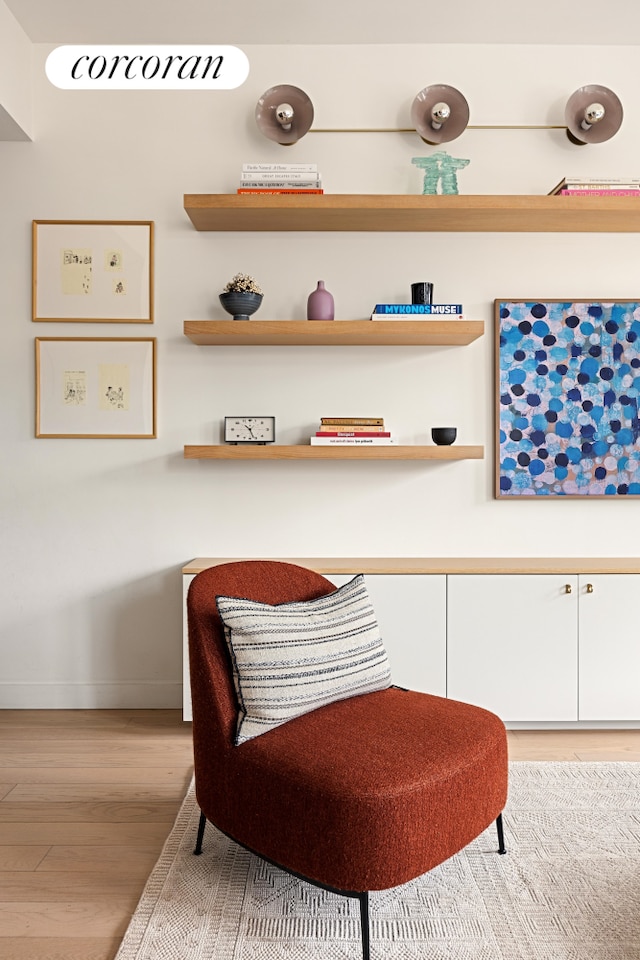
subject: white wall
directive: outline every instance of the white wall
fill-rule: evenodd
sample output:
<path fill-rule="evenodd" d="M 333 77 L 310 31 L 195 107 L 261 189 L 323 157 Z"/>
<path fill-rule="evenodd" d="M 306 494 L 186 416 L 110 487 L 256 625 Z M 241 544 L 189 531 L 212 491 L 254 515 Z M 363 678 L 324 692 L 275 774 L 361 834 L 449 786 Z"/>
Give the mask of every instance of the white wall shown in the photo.
<path fill-rule="evenodd" d="M 1 376 L 0 565 L 0 706 L 178 706 L 181 674 L 181 566 L 195 556 L 630 556 L 638 551 L 640 507 L 637 501 L 496 502 L 493 498 L 493 302 L 495 298 L 638 297 L 638 235 L 449 234 L 220 234 L 195 232 L 182 207 L 184 192 L 234 192 L 243 160 L 319 161 L 327 192 L 419 193 L 421 179 L 410 158 L 431 151 L 415 134 L 312 134 L 287 150 L 260 137 L 253 122 L 254 102 L 272 83 L 289 82 L 304 87 L 316 103 L 316 127 L 408 127 L 410 103 L 421 88 L 436 81 L 454 84 L 469 97 L 472 124 L 561 124 L 567 95 L 584 83 L 603 83 L 618 92 L 627 113 L 620 133 L 606 145 L 572 147 L 561 130 L 468 130 L 448 151 L 472 161 L 459 180 L 464 193 L 546 193 L 564 174 L 636 175 L 640 138 L 637 48 L 487 47 L 289 47 L 245 47 L 251 64 L 249 80 L 236 91 L 201 93 L 63 92 L 50 85 L 43 74 L 47 47 L 35 47 L 35 143 L 0 143 Z M 334 294 L 338 319 L 365 318 L 376 300 L 408 299 L 411 281 L 432 279 L 438 300 L 462 302 L 469 317 L 485 320 L 487 336 L 467 348 L 197 348 L 181 334 L 184 319 L 224 318 L 217 294 L 236 271 L 252 273 L 265 289 L 262 317 L 303 319 L 307 295 L 321 278 Z M 156 325 L 31 323 L 31 219 L 153 219 L 156 224 Z M 159 436 L 157 440 L 34 440 L 34 336 L 127 336 L 152 334 L 159 342 Z M 183 444 L 217 442 L 225 413 L 275 413 L 280 443 L 303 442 L 323 415 L 379 414 L 405 442 L 426 442 L 432 424 L 457 423 L 460 443 L 485 443 L 486 460 L 444 464 L 395 463 L 225 463 L 184 461 Z"/>
<path fill-rule="evenodd" d="M 31 139 L 32 131 L 32 44 L 4 2 L 0 0 L 0 140 L 10 140 L 25 141 Z"/>

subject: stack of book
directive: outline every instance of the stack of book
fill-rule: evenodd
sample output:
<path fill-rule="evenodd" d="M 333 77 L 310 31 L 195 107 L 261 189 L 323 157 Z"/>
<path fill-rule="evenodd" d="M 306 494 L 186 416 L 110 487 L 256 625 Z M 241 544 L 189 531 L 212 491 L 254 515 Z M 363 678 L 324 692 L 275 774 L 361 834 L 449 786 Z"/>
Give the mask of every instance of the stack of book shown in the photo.
<path fill-rule="evenodd" d="M 463 309 L 461 304 L 405 304 L 391 303 L 389 304 L 376 304 L 371 315 L 370 320 L 411 320 L 420 319 L 429 320 L 441 318 L 448 319 L 463 319 Z"/>
<path fill-rule="evenodd" d="M 316 164 L 308 163 L 247 163 L 242 166 L 240 185 L 237 194 L 323 194 L 321 177 Z"/>
<path fill-rule="evenodd" d="M 601 178 L 591 177 L 566 177 L 550 191 L 548 195 L 603 196 L 631 196 L 640 197 L 640 178 L 615 178 L 605 177 Z"/>
<path fill-rule="evenodd" d="M 319 430 L 309 440 L 312 445 L 390 445 L 396 442 L 385 429 L 384 419 L 376 417 L 322 417 Z"/>

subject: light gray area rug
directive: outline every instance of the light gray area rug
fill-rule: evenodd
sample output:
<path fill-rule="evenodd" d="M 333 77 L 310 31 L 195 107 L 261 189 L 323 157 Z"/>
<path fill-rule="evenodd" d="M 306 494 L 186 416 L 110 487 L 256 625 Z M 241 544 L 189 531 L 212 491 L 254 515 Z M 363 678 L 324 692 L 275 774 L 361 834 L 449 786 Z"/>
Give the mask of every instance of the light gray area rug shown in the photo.
<path fill-rule="evenodd" d="M 504 816 L 507 856 L 498 856 L 495 827 L 488 830 L 462 852 L 423 877 L 394 890 L 371 893 L 371 960 L 630 960 L 640 959 L 640 763 L 517 762 L 510 764 L 510 794 Z M 192 855 L 199 814 L 191 787 L 163 852 L 149 880 L 116 960 L 358 960 L 362 957 L 358 903 L 304 884 L 243 851 L 208 824 L 202 856 Z"/>

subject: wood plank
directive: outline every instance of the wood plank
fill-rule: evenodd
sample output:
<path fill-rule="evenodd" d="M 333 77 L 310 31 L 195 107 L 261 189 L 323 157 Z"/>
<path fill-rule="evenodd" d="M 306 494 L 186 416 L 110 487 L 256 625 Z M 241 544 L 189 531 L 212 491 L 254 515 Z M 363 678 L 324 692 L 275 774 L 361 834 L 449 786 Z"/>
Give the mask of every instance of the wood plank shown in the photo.
<path fill-rule="evenodd" d="M 105 874 L 101 872 L 72 872 L 20 871 L 2 870 L 0 874 L 0 902 L 25 901 L 41 901 L 100 900 L 106 898 L 131 900 L 135 908 L 140 897 L 144 884 L 143 879 L 115 874 Z"/>
<path fill-rule="evenodd" d="M 16 784 L 14 783 L 0 783 L 0 801 L 4 798 L 15 788 Z"/>
<path fill-rule="evenodd" d="M 3 960 L 53 960 L 113 960 L 121 942 L 121 938 L 81 937 L 30 937 L 26 938 L 4 937 L 0 945 Z"/>
<path fill-rule="evenodd" d="M 38 866 L 39 871 L 62 873 L 95 873 L 97 868 L 105 875 L 121 875 L 131 879 L 140 878 L 146 880 L 160 855 L 162 843 L 143 845 L 112 846 L 102 845 L 60 845 L 51 847 Z"/>
<path fill-rule="evenodd" d="M 578 197 L 572 196 L 492 195 L 373 195 L 355 194 L 289 195 L 185 194 L 184 207 L 196 230 L 242 231 L 487 232 L 635 232 L 640 230 L 640 206 L 633 197 Z"/>
<path fill-rule="evenodd" d="M 99 845 L 108 846 L 132 844 L 162 844 L 173 824 L 175 818 L 173 817 L 163 823 L 155 823 L 51 822 L 18 822 L 0 823 L 0 845 L 68 845 Z"/>
<path fill-rule="evenodd" d="M 0 727 L 13 724 L 36 727 L 42 734 L 51 727 L 61 727 L 70 728 L 77 732 L 86 727 L 93 730 L 97 727 L 105 727 L 111 729 L 124 729 L 134 724 L 146 723 L 153 727 L 162 727 L 168 724 L 178 727 L 181 711 L 177 709 L 44 709 L 36 710 L 14 709 L 0 709 Z"/>
<path fill-rule="evenodd" d="M 22 790 L 28 785 L 39 786 L 40 792 L 24 799 L 46 799 L 46 789 L 67 786 L 89 787 L 89 793 L 85 795 L 80 792 L 59 797 L 66 800 L 79 799 L 147 799 L 153 795 L 157 799 L 167 799 L 179 795 L 184 796 L 192 774 L 192 759 L 189 764 L 151 767 L 90 766 L 80 767 L 57 765 L 52 767 L 32 766 L 21 767 L 19 773 L 20 784 L 13 789 Z M 109 793 L 100 796 L 101 784 L 105 787 L 130 786 L 132 792 L 116 795 Z M 6 769 L 2 775 L 9 775 Z M 152 786 L 156 792 L 150 793 Z"/>
<path fill-rule="evenodd" d="M 68 728 L 47 726 L 42 732 L 38 739 L 65 744 L 71 754 L 74 744 L 85 741 L 97 744 L 105 741 L 114 742 L 129 742 L 131 738 L 131 727 L 127 725 L 115 730 L 106 726 L 97 726 L 92 729 L 85 725 L 73 734 L 73 740 L 69 740 Z M 161 743 L 163 740 L 168 743 L 189 745 L 191 738 L 190 729 L 181 730 L 169 728 L 165 736 L 155 727 L 148 733 L 150 742 Z M 0 727 L 2 735 L 14 741 L 33 740 L 34 736 L 34 727 L 27 725 L 15 725 Z M 144 727 L 140 727 L 137 731 L 141 737 L 145 732 Z M 102 750 L 100 745 L 97 754 L 97 760 Z M 0 751 L 4 752 L 4 744 Z"/>
<path fill-rule="evenodd" d="M 362 446 L 350 445 L 318 446 L 303 444 L 243 446 L 215 444 L 213 445 L 185 445 L 184 450 L 184 459 L 249 460 L 361 460 L 447 461 L 469 459 L 483 459 L 485 449 L 481 446 L 465 446 L 456 444 L 451 446 L 421 445 Z"/>
<path fill-rule="evenodd" d="M 0 846 L 0 871 L 34 871 L 40 864 L 51 848 L 49 844 L 42 844 L 38 846 L 31 844 L 12 844 L 5 846 Z"/>
<path fill-rule="evenodd" d="M 4 743 L 0 752 L 0 767 L 13 770 L 36 766 L 46 767 L 119 766 L 129 766 L 138 770 L 158 763 L 164 765 L 185 762 L 192 756 L 191 742 L 186 738 L 141 738 L 133 742 L 111 739 L 98 750 L 92 740 L 68 742 L 63 740 L 53 741 L 47 748 L 41 740 L 28 740 Z M 8 779 L 5 772 L 3 779 Z"/>
<path fill-rule="evenodd" d="M 51 823 L 55 822 L 148 823 L 158 822 L 172 824 L 180 808 L 180 800 L 143 802 L 71 801 L 51 802 L 50 798 L 46 800 L 31 802 L 26 801 L 20 802 L 4 801 L 0 803 L 0 823 L 20 822 L 29 823 L 44 822 Z"/>
<path fill-rule="evenodd" d="M 11 794 L 9 800 L 0 803 L 0 811 L 4 802 L 19 803 L 48 802 L 52 804 L 76 802 L 81 803 L 139 803 L 171 802 L 183 799 L 191 778 L 188 774 L 183 778 L 165 783 L 139 783 L 117 780 L 112 783 L 106 778 L 101 779 L 91 777 L 86 783 L 72 781 L 56 783 L 38 782 L 27 782 L 18 784 Z M 121 772 L 123 777 L 127 774 L 131 777 L 131 771 L 127 769 Z M 107 768 L 101 773 L 108 773 L 111 771 Z M 71 769 L 70 776 L 76 772 Z M 149 771 L 144 771 L 145 778 Z"/>
<path fill-rule="evenodd" d="M 197 557 L 182 567 L 182 574 L 196 574 L 214 565 L 246 559 L 269 559 L 301 565 L 319 573 L 412 574 L 537 574 L 640 574 L 640 557 L 618 558 L 546 558 L 490 557 L 438 558 L 434 557 L 416 558 L 293 558 L 271 557 L 240 557 L 223 558 Z"/>
<path fill-rule="evenodd" d="M 39 937 L 46 936 L 85 937 L 89 936 L 113 938 L 123 936 L 135 906 L 130 899 L 112 900 L 108 899 L 104 901 L 52 902 L 22 902 L 0 903 L 0 951 L 3 937 Z"/>
<path fill-rule="evenodd" d="M 235 345 L 288 346 L 292 345 L 321 346 L 437 346 L 468 345 L 484 333 L 484 321 L 450 320 L 388 320 L 287 321 L 271 320 L 256 320 L 246 323 L 235 321 L 184 321 L 184 335 L 197 345 L 231 346 Z"/>
<path fill-rule="evenodd" d="M 640 760 L 640 730 L 519 730 L 508 732 L 509 754 L 510 760 L 522 760 L 587 761 Z"/>

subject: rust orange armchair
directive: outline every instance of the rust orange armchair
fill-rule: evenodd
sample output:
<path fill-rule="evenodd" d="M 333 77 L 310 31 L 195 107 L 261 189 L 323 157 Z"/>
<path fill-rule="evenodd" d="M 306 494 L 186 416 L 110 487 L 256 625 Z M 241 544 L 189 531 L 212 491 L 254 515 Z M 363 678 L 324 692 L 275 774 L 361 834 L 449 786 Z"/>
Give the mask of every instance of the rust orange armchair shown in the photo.
<path fill-rule="evenodd" d="M 297 565 L 273 561 L 241 561 L 212 566 L 193 579 L 187 600 L 196 794 L 201 814 L 195 853 L 201 853 L 206 821 L 250 851 L 306 881 L 360 900 L 364 960 L 369 960 L 369 892 L 404 884 L 456 854 L 496 820 L 499 852 L 505 852 L 501 816 L 506 800 L 508 771 L 506 733 L 503 723 L 491 713 L 471 705 L 390 686 L 325 704 L 237 745 L 239 703 L 233 651 L 228 644 L 216 597 L 246 598 L 259 604 L 323 606 L 337 590 L 326 578 Z"/>

